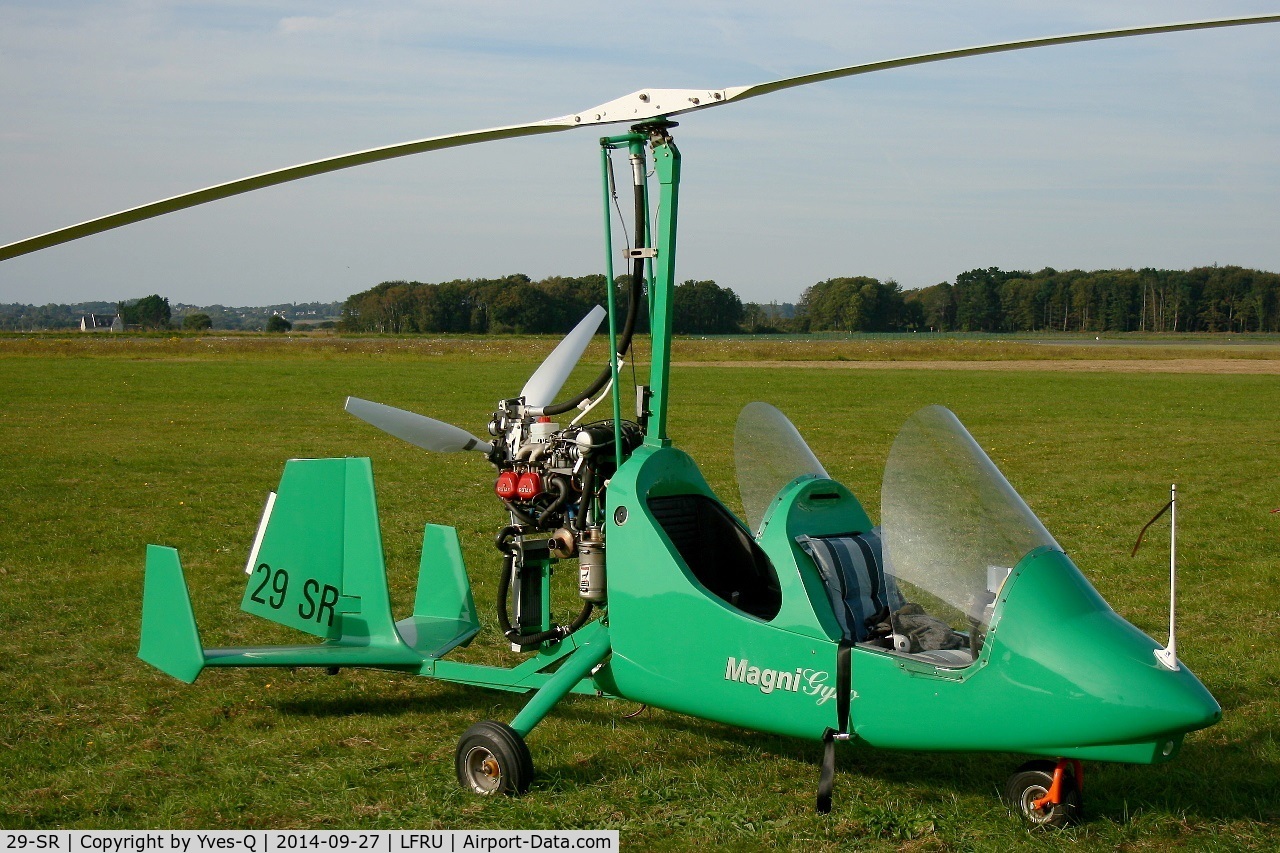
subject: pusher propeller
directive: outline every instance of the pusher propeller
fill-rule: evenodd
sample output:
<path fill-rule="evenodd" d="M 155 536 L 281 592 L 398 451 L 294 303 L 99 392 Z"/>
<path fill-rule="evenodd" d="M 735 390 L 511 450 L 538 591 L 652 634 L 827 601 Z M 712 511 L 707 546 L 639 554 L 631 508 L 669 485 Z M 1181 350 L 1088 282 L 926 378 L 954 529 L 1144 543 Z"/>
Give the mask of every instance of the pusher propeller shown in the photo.
<path fill-rule="evenodd" d="M 540 409 L 552 403 L 577 364 L 606 315 L 605 309 L 597 305 L 588 313 L 548 356 L 525 384 L 521 392 L 527 407 Z"/>
<path fill-rule="evenodd" d="M 472 450 L 488 453 L 492 447 L 491 443 L 477 438 L 465 430 L 447 423 L 408 411 L 349 396 L 344 407 L 347 412 L 392 435 L 423 449 L 442 453 Z"/>
<path fill-rule="evenodd" d="M 472 450 L 489 453 L 493 445 L 453 425 L 405 410 L 349 396 L 344 407 L 347 412 L 384 431 L 418 447 L 435 452 L 452 452 Z M 602 306 L 595 306 L 555 348 L 535 371 L 520 393 L 528 407 L 540 409 L 552 403 L 578 362 L 606 314 Z"/>
<path fill-rule="evenodd" d="M 534 122 L 439 136 L 356 152 L 271 171 L 157 201 L 1 246 L 1 261 L 158 216 L 232 196 L 309 177 L 427 151 L 615 123 L 634 123 L 718 106 L 808 84 L 901 67 L 1030 48 L 1134 36 L 1274 22 L 1280 22 L 1280 15 L 1261 15 L 1107 30 L 1021 40 L 917 55 L 850 66 L 752 85 L 713 89 L 645 89 L 580 112 Z"/>

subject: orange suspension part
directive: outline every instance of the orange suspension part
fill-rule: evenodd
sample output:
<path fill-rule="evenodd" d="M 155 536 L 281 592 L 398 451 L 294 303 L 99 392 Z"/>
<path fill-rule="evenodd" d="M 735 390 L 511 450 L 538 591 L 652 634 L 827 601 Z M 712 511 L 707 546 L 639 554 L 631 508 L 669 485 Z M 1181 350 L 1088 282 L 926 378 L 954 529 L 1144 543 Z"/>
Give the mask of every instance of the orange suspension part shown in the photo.
<path fill-rule="evenodd" d="M 1060 758 L 1057 763 L 1049 790 L 1044 796 L 1030 803 L 1033 809 L 1040 810 L 1062 804 L 1062 785 L 1068 763 L 1072 766 L 1076 791 L 1083 794 L 1083 774 L 1081 761 L 1074 759 Z"/>

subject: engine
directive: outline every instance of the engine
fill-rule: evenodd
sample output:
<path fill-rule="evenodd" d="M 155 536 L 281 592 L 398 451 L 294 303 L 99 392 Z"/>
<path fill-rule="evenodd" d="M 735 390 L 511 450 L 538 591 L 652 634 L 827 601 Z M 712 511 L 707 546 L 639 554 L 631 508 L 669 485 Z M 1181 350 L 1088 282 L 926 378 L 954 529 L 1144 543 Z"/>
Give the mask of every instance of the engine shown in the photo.
<path fill-rule="evenodd" d="M 511 620 L 506 614 L 508 587 L 515 587 L 515 624 L 502 626 L 516 649 L 527 650 L 544 641 L 571 633 L 575 626 L 532 630 L 546 619 L 543 598 L 547 591 L 544 577 L 555 560 L 578 558 L 579 594 L 585 603 L 584 614 L 605 600 L 603 515 L 606 483 L 617 468 L 616 437 L 613 420 L 563 427 L 546 416 L 529 416 L 521 399 L 501 401 L 488 428 L 495 439 L 490 459 L 499 470 L 494 491 L 509 513 L 511 523 L 499 533 L 496 545 L 507 557 L 499 597 L 499 614 L 505 624 Z M 620 427 L 624 459 L 643 441 L 641 425 L 622 420 Z"/>

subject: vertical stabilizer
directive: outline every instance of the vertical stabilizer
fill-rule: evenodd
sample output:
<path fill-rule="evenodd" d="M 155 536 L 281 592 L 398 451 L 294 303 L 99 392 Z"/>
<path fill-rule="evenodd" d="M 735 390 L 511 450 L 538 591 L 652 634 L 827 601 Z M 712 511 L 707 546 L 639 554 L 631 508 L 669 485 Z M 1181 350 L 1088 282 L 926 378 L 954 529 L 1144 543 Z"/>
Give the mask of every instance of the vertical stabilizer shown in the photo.
<path fill-rule="evenodd" d="M 291 460 L 287 462 L 241 604 L 244 611 L 317 636 L 346 644 L 400 645 L 391 615 L 370 460 L 366 458 Z"/>
<path fill-rule="evenodd" d="M 428 524 L 425 528 L 418 583 L 413 615 L 395 624 L 399 634 L 410 647 L 427 657 L 438 658 L 457 646 L 467 644 L 478 632 L 480 627 L 456 529 L 440 525 Z"/>
<path fill-rule="evenodd" d="M 187 683 L 194 682 L 204 666 L 205 661 L 187 587 L 177 550 L 167 547 L 148 545 L 146 562 L 140 643 L 138 655 L 142 660 Z"/>

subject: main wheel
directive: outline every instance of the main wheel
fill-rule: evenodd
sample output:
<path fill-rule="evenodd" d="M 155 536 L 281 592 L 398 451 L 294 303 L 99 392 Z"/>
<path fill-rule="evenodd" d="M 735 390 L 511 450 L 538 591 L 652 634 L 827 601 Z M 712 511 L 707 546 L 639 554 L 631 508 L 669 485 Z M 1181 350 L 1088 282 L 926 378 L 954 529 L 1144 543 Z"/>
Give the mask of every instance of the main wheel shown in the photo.
<path fill-rule="evenodd" d="M 1044 760 L 1038 760 L 1025 763 L 1011 777 L 1005 789 L 1005 802 L 1033 827 L 1064 827 L 1078 821 L 1081 810 L 1081 797 L 1073 773 L 1065 772 L 1063 779 L 1062 803 L 1040 809 L 1034 808 L 1032 804 L 1047 794 L 1052 784 L 1056 763 Z"/>
<path fill-rule="evenodd" d="M 520 734 L 504 723 L 487 720 L 477 723 L 468 729 L 459 741 L 455 757 L 455 767 L 458 780 L 461 786 L 478 794 L 501 793 L 512 796 L 523 794 L 528 789 L 534 773 L 531 755 Z"/>

